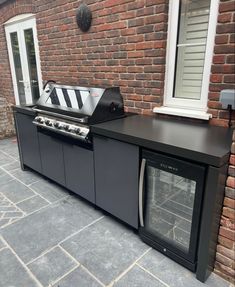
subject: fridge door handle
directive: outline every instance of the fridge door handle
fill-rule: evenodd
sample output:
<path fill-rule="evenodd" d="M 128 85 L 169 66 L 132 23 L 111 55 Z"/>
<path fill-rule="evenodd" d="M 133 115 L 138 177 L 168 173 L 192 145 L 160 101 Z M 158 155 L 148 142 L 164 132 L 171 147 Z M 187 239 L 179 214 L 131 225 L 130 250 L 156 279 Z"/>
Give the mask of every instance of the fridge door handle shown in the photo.
<path fill-rule="evenodd" d="M 143 227 L 144 227 L 143 210 L 143 199 L 144 177 L 146 163 L 146 159 L 142 159 L 140 172 L 139 183 L 139 212 L 140 226 Z"/>

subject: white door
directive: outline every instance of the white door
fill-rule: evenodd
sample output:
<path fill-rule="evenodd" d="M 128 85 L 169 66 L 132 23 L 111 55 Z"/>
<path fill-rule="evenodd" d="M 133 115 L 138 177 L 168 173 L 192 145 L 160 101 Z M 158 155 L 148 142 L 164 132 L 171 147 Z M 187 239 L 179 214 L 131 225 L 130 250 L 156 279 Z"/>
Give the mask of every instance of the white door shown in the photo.
<path fill-rule="evenodd" d="M 33 15 L 25 14 L 27 15 L 20 15 L 13 18 L 6 23 L 5 24 L 5 28 L 8 50 L 10 64 L 16 104 L 31 104 L 36 102 L 42 90 L 42 85 L 40 64 L 39 55 L 36 26 L 36 21 Z"/>

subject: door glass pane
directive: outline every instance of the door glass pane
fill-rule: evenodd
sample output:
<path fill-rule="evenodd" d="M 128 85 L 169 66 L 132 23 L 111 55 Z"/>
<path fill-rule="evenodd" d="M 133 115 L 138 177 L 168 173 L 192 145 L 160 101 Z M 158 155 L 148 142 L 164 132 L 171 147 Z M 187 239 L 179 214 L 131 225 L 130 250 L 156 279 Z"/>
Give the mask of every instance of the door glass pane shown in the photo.
<path fill-rule="evenodd" d="M 146 201 L 146 206 L 145 227 L 152 233 L 186 252 L 189 250 L 193 208 L 196 186 L 196 182 L 192 180 L 161 170 L 151 166 L 147 166 Z"/>
<path fill-rule="evenodd" d="M 19 97 L 19 100 L 20 104 L 25 104 L 26 102 L 25 91 L 24 87 L 22 70 L 20 53 L 19 48 L 19 44 L 18 39 L 17 32 L 10 33 L 12 51 L 13 55 L 15 72 L 16 76 L 17 85 Z"/>
<path fill-rule="evenodd" d="M 176 69 L 175 85 L 174 98 L 183 98 L 200 100 L 205 56 L 209 20 L 210 6 L 211 0 L 187 0 L 185 1 L 180 1 L 179 22 L 179 27 L 177 48 Z"/>
<path fill-rule="evenodd" d="M 25 40 L 27 56 L 28 63 L 29 69 L 30 83 L 32 95 L 33 102 L 36 102 L 39 97 L 38 74 L 37 76 L 37 66 L 35 54 L 34 40 L 33 35 L 33 31 L 31 28 L 24 31 Z"/>

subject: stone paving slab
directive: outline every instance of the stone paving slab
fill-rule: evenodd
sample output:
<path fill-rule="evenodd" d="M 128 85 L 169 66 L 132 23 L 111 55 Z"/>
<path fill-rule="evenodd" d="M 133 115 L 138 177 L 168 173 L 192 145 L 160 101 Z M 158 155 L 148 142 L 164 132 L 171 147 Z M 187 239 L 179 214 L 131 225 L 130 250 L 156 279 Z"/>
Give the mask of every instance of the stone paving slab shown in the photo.
<path fill-rule="evenodd" d="M 27 214 L 34 212 L 42 208 L 43 207 L 47 206 L 49 203 L 44 199 L 41 196 L 37 195 L 33 197 L 23 201 L 17 204 L 16 203 L 17 207 L 18 207 Z"/>
<path fill-rule="evenodd" d="M 9 171 L 16 170 L 14 169 L 19 169 L 20 167 L 20 162 L 17 160 L 13 162 L 2 166 L 4 169 L 4 170 Z"/>
<path fill-rule="evenodd" d="M 51 202 L 52 203 L 58 200 L 63 198 L 68 195 L 68 190 L 48 180 L 42 179 L 41 180 L 37 182 L 30 185 L 30 188 L 37 192 L 39 194 L 44 198 Z"/>
<path fill-rule="evenodd" d="M 29 263 L 28 267 L 42 284 L 43 286 L 47 286 L 51 284 L 64 275 L 76 267 L 78 264 L 74 261 L 64 252 L 58 247 L 56 247 L 50 251 L 39 258 L 30 264 Z"/>
<path fill-rule="evenodd" d="M 41 287 L 29 274 L 27 271 L 13 253 L 8 249 L 3 249 L 0 253 L 0 287 Z"/>
<path fill-rule="evenodd" d="M 35 182 L 40 180 L 41 179 L 40 175 L 30 171 L 29 170 L 23 171 L 20 169 L 16 169 L 10 172 L 10 174 L 14 176 L 16 178 L 22 182 L 26 185 L 29 185 Z"/>
<path fill-rule="evenodd" d="M 26 199 L 36 194 L 30 189 L 26 186 L 17 180 L 13 180 L 0 185 L 0 192 L 6 196 L 9 200 L 15 203 Z"/>

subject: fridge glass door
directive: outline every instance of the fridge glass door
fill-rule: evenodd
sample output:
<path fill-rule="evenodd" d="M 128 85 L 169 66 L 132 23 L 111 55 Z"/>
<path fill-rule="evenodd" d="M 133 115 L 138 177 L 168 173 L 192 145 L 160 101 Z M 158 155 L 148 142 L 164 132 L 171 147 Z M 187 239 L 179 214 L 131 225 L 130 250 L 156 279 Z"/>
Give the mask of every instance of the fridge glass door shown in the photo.
<path fill-rule="evenodd" d="M 196 188 L 196 181 L 165 171 L 150 165 L 147 165 L 146 170 L 146 187 L 145 218 L 145 229 L 152 234 L 186 253 L 189 252 L 194 203 Z"/>

